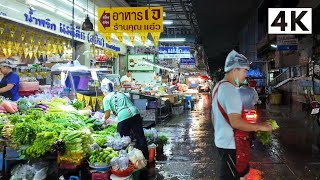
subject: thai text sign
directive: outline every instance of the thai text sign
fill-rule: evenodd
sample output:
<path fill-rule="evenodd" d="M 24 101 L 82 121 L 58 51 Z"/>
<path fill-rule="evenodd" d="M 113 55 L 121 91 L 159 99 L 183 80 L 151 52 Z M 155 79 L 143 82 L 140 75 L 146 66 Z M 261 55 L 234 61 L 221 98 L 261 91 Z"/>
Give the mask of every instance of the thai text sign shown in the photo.
<path fill-rule="evenodd" d="M 99 32 L 137 32 L 135 33 L 144 32 L 163 32 L 163 7 L 120 7 L 118 8 L 98 8 L 98 15 L 99 19 L 98 28 Z"/>
<path fill-rule="evenodd" d="M 158 52 L 159 52 L 158 56 L 160 59 L 173 58 L 190 58 L 191 56 L 190 51 L 190 47 L 188 46 L 160 46 Z"/>
<path fill-rule="evenodd" d="M 180 67 L 183 68 L 195 68 L 196 62 L 195 58 L 180 58 Z"/>
<path fill-rule="evenodd" d="M 131 71 L 154 71 L 154 66 L 153 66 L 148 63 L 146 63 L 146 61 L 153 62 L 155 61 L 155 55 L 151 54 L 134 54 L 136 55 L 129 54 L 131 55 L 127 55 L 127 69 Z"/>

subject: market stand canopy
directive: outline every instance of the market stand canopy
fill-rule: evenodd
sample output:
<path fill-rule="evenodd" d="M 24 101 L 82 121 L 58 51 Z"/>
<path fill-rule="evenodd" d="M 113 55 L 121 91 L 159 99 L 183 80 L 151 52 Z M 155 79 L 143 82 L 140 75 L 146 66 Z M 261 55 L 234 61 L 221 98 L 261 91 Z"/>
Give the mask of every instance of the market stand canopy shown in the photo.
<path fill-rule="evenodd" d="M 149 32 L 153 38 L 156 45 L 157 45 L 160 37 L 160 33 L 163 32 L 163 7 L 121 7 L 117 8 L 98 8 L 98 18 L 99 16 L 98 31 L 103 33 L 107 40 L 110 41 L 113 32 L 116 35 L 120 42 L 122 42 L 124 33 L 127 33 L 131 41 L 134 42 L 136 33 L 138 33 L 140 37 L 142 42 L 145 43 L 147 39 Z"/>

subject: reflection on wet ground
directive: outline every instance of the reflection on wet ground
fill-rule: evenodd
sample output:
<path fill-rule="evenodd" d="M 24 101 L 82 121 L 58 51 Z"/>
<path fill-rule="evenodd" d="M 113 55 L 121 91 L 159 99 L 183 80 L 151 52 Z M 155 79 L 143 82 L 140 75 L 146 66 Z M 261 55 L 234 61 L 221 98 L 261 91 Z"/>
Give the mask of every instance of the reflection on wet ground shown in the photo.
<path fill-rule="evenodd" d="M 302 111 L 301 105 L 289 105 L 285 106 L 268 106 L 258 110 L 259 120 L 276 119 L 281 129 L 273 133 L 271 144 L 264 146 L 256 140 L 252 148 L 251 168 L 250 173 L 247 179 L 251 180 L 288 179 L 318 179 L 320 175 L 320 128 L 310 115 L 309 111 Z M 198 103 L 197 103 L 194 111 L 189 111 L 180 116 L 176 116 L 167 122 L 161 124 L 156 127 L 162 133 L 168 136 L 170 143 L 164 147 L 164 155 L 157 156 L 156 164 L 151 165 L 148 172 L 142 172 L 143 179 L 153 179 L 157 180 L 168 179 L 193 179 L 202 180 L 218 179 L 218 173 L 217 169 L 219 157 L 214 145 L 213 128 L 210 116 L 211 107 L 209 95 L 202 95 Z"/>

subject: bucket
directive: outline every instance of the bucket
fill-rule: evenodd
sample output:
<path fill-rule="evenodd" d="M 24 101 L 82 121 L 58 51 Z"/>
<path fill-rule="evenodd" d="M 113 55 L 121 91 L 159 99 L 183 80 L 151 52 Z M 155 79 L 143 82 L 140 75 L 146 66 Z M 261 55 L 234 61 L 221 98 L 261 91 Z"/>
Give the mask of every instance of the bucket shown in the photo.
<path fill-rule="evenodd" d="M 149 154 L 149 162 L 154 162 L 155 161 L 156 151 L 156 147 L 158 147 L 154 144 L 152 144 L 148 146 Z"/>
<path fill-rule="evenodd" d="M 156 148 L 153 148 L 149 149 L 149 162 L 151 162 L 155 161 Z"/>

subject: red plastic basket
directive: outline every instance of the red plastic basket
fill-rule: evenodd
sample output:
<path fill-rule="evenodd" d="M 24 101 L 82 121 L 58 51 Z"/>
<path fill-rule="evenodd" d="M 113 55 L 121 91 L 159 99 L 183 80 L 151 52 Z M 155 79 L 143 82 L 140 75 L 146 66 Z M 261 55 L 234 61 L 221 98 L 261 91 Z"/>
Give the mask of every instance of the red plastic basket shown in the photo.
<path fill-rule="evenodd" d="M 125 170 L 115 170 L 111 169 L 112 174 L 113 174 L 119 177 L 126 177 L 130 175 L 131 175 L 134 170 L 134 167 L 130 166 Z"/>
<path fill-rule="evenodd" d="M 22 98 L 24 96 L 28 96 L 36 94 L 37 91 L 19 91 L 19 94 Z"/>

